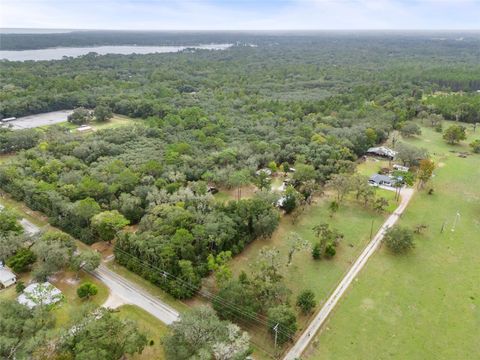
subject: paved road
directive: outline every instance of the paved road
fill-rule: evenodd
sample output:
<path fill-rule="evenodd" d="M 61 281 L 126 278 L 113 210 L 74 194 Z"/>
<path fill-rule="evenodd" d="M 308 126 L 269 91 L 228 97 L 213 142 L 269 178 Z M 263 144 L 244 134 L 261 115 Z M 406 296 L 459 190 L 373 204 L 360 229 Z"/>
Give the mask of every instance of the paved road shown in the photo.
<path fill-rule="evenodd" d="M 44 113 L 17 118 L 18 119 L 8 122 L 4 123 L 0 123 L 0 126 L 8 127 L 11 126 L 15 130 L 21 129 L 32 128 L 55 124 L 59 123 L 66 122 L 68 117 L 73 111 L 71 110 L 62 110 L 59 111 Z"/>
<path fill-rule="evenodd" d="M 112 271 L 103 265 L 100 265 L 98 269 L 91 274 L 104 283 L 116 297 L 121 299 L 126 303 L 138 306 L 168 325 L 179 319 L 179 313 L 171 307 L 150 294 L 138 286 Z M 23 218 L 20 222 L 27 233 L 34 234 L 39 232 L 40 228 Z M 0 210 L 4 207 L 0 204 Z"/>
<path fill-rule="evenodd" d="M 116 296 L 122 299 L 129 304 L 135 305 L 150 313 L 161 321 L 168 325 L 179 319 L 179 313 L 175 310 L 138 286 L 109 269 L 104 265 L 100 265 L 98 269 L 91 274 L 102 281 L 110 290 Z"/>
<path fill-rule="evenodd" d="M 392 227 L 397 221 L 406 208 L 414 193 L 413 189 L 404 188 L 401 192 L 401 202 L 393 214 L 389 216 L 373 239 L 367 246 L 358 258 L 316 316 L 299 338 L 284 358 L 284 360 L 293 360 L 300 357 L 323 324 L 349 286 L 356 277 L 379 246 L 388 228 Z M 388 190 L 393 190 L 388 188 Z"/>

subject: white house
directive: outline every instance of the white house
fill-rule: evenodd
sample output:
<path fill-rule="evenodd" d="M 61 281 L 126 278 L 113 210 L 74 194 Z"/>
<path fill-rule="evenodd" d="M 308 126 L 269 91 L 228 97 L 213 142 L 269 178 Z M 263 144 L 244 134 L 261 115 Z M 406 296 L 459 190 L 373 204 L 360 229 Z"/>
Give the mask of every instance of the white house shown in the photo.
<path fill-rule="evenodd" d="M 18 296 L 17 301 L 22 304 L 30 308 L 33 308 L 39 305 L 51 305 L 57 303 L 63 299 L 63 295 L 61 291 L 57 288 L 48 282 L 42 283 L 35 283 L 31 284 L 25 288 L 22 294 Z"/>
<path fill-rule="evenodd" d="M 0 265 L 0 288 L 2 287 L 6 288 L 15 284 L 16 282 L 16 275 L 11 271 L 7 268 L 2 265 Z"/>

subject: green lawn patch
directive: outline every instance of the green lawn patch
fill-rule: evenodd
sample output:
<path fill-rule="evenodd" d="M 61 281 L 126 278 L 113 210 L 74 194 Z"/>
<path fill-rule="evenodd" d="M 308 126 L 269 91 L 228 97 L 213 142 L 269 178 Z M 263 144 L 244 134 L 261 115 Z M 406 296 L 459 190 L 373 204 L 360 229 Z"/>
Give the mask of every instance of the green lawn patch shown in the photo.
<path fill-rule="evenodd" d="M 386 160 L 377 159 L 372 157 L 366 157 L 368 158 L 364 161 L 360 162 L 357 167 L 357 172 L 362 175 L 366 176 L 370 178 L 373 175 L 379 173 L 381 168 L 389 168 L 391 162 L 390 162 Z"/>
<path fill-rule="evenodd" d="M 288 286 L 292 291 L 291 303 L 294 304 L 297 295 L 304 289 L 311 289 L 315 294 L 317 302 L 321 304 L 325 301 L 369 241 L 371 232 L 375 233 L 383 223 L 388 213 L 379 214 L 359 204 L 351 199 L 346 199 L 332 219 L 329 214 L 328 206 L 332 198 L 328 197 L 317 199 L 314 204 L 308 207 L 294 225 L 290 216 L 283 216 L 279 227 L 270 239 L 256 240 L 241 253 L 232 260 L 231 267 L 237 276 L 243 269 L 247 272 L 262 247 L 276 247 L 287 264 L 288 257 L 288 245 L 286 241 L 289 232 L 294 231 L 313 245 L 317 241 L 312 230 L 315 225 L 326 222 L 343 233 L 345 237 L 337 248 L 337 253 L 333 259 L 312 260 L 311 251 L 303 251 L 295 254 L 292 263 L 286 270 L 284 275 Z M 272 353 L 274 352 L 273 343 L 270 335 L 260 328 L 253 326 L 248 329 L 254 341 L 262 348 Z M 378 189 L 378 194 L 392 201 L 391 207 L 395 208 L 396 206 L 393 200 L 394 192 Z M 300 316 L 299 321 L 299 329 L 304 328 L 311 318 Z M 260 351 L 255 353 L 256 356 L 263 357 Z"/>
<path fill-rule="evenodd" d="M 132 360 L 149 359 L 161 360 L 165 359 L 161 342 L 161 338 L 167 333 L 168 329 L 166 325 L 148 313 L 136 306 L 130 305 L 124 305 L 118 308 L 118 316 L 124 319 L 128 319 L 136 321 L 140 330 L 145 333 L 146 333 L 148 341 L 153 341 L 152 345 L 147 345 L 142 353 L 127 357 Z"/>
<path fill-rule="evenodd" d="M 401 225 L 412 228 L 419 224 L 426 224 L 428 228 L 423 235 L 415 235 L 416 248 L 408 254 L 394 256 L 383 247 L 372 258 L 350 290 L 340 303 L 335 312 L 305 355 L 309 359 L 436 359 L 474 359 L 480 354 L 480 344 L 478 340 L 480 316 L 480 156 L 472 154 L 465 158 L 459 157 L 458 152 L 470 152 L 467 143 L 480 136 L 469 131 L 467 141 L 457 146 L 446 145 L 440 134 L 424 127 L 422 138 L 405 141 L 428 149 L 438 165 L 433 180 L 426 186 L 435 188 L 433 196 L 424 191 L 417 193 L 401 219 Z M 453 231 L 457 210 L 460 217 Z M 440 231 L 444 223 L 444 233 Z"/>
<path fill-rule="evenodd" d="M 62 272 L 54 276 L 55 280 L 51 281 L 52 284 L 62 291 L 62 293 L 65 297 L 65 301 L 61 303 L 53 310 L 56 317 L 56 324 L 58 327 L 65 326 L 68 322 L 72 313 L 77 311 L 78 307 L 89 301 L 100 306 L 107 300 L 109 293 L 108 288 L 101 282 L 85 272 L 80 272 L 78 280 L 74 272 L 67 271 L 66 272 Z M 98 288 L 98 294 L 90 298 L 90 300 L 83 300 L 79 298 L 76 291 L 79 286 L 85 282 L 91 282 Z"/>
<path fill-rule="evenodd" d="M 131 125 L 141 122 L 141 120 L 131 118 L 127 116 L 122 115 L 114 114 L 112 118 L 108 121 L 104 122 L 91 121 L 93 122 L 86 124 L 92 127 L 94 131 L 117 128 L 119 127 Z M 70 131 L 75 132 L 79 125 L 76 125 L 69 122 L 61 122 L 63 123 L 58 123 L 54 125 L 48 125 L 37 128 L 44 130 L 52 126 L 58 126 L 65 129 Z M 86 134 L 91 133 L 91 131 L 84 133 Z"/>
<path fill-rule="evenodd" d="M 220 203 L 224 203 L 230 201 L 230 200 L 234 200 L 228 192 L 222 190 L 215 194 L 214 195 L 214 199 Z"/>

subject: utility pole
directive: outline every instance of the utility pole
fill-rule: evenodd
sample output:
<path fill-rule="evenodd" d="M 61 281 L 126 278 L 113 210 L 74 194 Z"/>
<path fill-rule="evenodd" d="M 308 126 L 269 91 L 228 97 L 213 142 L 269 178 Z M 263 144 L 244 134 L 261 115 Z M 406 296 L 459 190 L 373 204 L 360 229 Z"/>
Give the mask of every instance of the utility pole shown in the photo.
<path fill-rule="evenodd" d="M 460 217 L 460 213 L 458 210 L 455 217 L 454 223 L 452 227 L 451 231 L 454 232 L 457 224 L 457 220 L 458 221 Z"/>
<path fill-rule="evenodd" d="M 443 233 L 444 232 L 447 221 L 446 219 L 445 219 L 442 225 L 440 233 Z"/>
<path fill-rule="evenodd" d="M 273 328 L 273 329 L 275 332 L 275 349 L 277 346 L 277 341 L 278 333 L 278 329 L 279 323 L 277 323 Z"/>

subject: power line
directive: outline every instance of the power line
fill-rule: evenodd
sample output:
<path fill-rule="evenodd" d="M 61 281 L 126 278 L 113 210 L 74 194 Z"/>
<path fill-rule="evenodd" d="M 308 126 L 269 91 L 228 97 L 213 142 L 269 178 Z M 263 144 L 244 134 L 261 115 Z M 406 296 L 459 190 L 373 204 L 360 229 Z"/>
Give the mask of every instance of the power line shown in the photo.
<path fill-rule="evenodd" d="M 227 300 L 217 295 L 211 293 L 205 290 L 200 289 L 196 286 L 186 281 L 171 274 L 165 270 L 159 268 L 149 263 L 143 261 L 131 254 L 117 247 L 114 249 L 136 261 L 141 265 L 152 270 L 156 270 L 166 277 L 170 277 L 175 280 L 181 283 L 211 301 L 215 300 L 224 306 L 235 311 L 232 315 L 241 320 L 245 320 L 238 316 L 242 315 L 245 317 L 250 318 L 250 321 L 255 321 L 259 323 L 263 326 L 269 327 L 267 321 L 258 317 L 258 316 L 252 313 L 246 312 Z M 293 341 L 294 339 L 291 335 L 280 329 L 277 329 L 278 333 L 280 333 Z M 258 328 L 258 325 L 253 325 Z M 239 315 L 235 314 L 236 311 Z"/>
<path fill-rule="evenodd" d="M 118 250 L 132 259 L 136 261 L 142 266 L 159 271 L 163 273 L 167 274 L 173 278 L 183 282 L 186 285 L 193 289 L 197 290 L 196 287 L 186 282 L 182 279 L 180 279 L 171 274 L 152 265 L 144 262 L 132 255 L 122 250 L 118 249 Z M 263 348 L 262 345 L 250 338 L 250 341 L 261 351 L 273 359 L 275 356 L 271 353 Z M 246 322 L 240 315 L 234 313 L 232 314 L 239 322 Z M 255 324 L 251 323 L 249 324 L 262 331 L 265 331 L 265 328 Z M 207 294 L 203 294 L 207 299 L 212 300 L 208 298 Z"/>
<path fill-rule="evenodd" d="M 133 259 L 143 266 L 160 272 L 166 277 L 170 276 L 177 281 L 179 281 L 189 288 L 197 292 L 202 296 L 210 300 L 216 300 L 225 306 L 236 311 L 244 316 L 248 317 L 252 320 L 256 321 L 264 325 L 268 326 L 268 322 L 251 313 L 246 312 L 220 296 L 216 295 L 204 290 L 199 290 L 196 286 L 189 283 L 184 280 L 177 277 L 173 275 L 168 272 L 148 263 L 147 263 L 128 253 L 123 250 L 116 248 L 117 250 Z M 287 336 L 289 334 L 284 334 Z"/>

